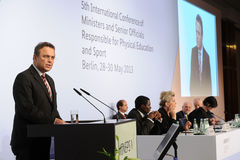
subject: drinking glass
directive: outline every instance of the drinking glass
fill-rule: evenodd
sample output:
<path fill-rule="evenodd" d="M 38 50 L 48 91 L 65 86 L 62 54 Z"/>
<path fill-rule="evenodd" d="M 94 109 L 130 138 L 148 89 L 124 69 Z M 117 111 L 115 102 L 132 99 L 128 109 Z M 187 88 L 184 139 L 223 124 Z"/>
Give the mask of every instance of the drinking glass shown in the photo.
<path fill-rule="evenodd" d="M 78 111 L 79 110 L 72 110 L 70 111 L 71 123 L 78 123 L 79 122 Z"/>

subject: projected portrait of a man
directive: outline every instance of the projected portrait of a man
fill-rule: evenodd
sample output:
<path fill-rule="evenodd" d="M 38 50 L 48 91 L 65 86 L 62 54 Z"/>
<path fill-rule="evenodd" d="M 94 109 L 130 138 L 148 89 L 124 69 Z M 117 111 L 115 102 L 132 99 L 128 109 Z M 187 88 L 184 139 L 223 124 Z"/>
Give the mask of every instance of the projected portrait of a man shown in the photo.
<path fill-rule="evenodd" d="M 203 45 L 203 28 L 202 19 L 199 14 L 196 17 L 196 41 L 197 45 L 193 48 L 192 47 L 191 62 L 191 68 L 190 87 L 190 92 L 191 96 L 201 96 L 212 95 L 211 77 L 210 64 L 209 59 L 209 55 L 205 49 Z"/>

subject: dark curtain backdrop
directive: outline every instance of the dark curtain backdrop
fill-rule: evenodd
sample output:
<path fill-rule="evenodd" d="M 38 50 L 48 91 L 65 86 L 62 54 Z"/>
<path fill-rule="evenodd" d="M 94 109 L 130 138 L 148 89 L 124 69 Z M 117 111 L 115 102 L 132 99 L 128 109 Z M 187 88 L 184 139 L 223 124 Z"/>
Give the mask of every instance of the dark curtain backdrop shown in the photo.
<path fill-rule="evenodd" d="M 239 83 L 238 76 L 237 76 L 239 71 L 237 63 L 240 63 L 237 58 L 239 57 L 237 52 L 236 33 L 236 26 L 235 28 L 234 23 L 228 20 L 222 20 L 222 40 L 223 66 L 224 86 L 225 107 L 225 112 L 226 120 L 230 120 L 234 118 L 235 113 L 239 113 L 239 101 L 238 99 L 239 95 L 238 91 Z"/>

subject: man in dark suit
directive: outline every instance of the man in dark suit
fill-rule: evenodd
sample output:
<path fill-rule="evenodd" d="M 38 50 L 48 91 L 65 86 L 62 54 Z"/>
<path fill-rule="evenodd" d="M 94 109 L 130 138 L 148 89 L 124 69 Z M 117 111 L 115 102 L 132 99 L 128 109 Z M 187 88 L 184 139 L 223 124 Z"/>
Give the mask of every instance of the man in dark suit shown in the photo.
<path fill-rule="evenodd" d="M 135 103 L 135 108 L 134 108 L 129 112 L 128 117 L 129 118 L 136 119 L 137 131 L 137 135 L 146 135 L 150 134 L 150 132 L 154 125 L 154 120 L 160 120 L 161 116 L 161 115 L 158 111 L 154 111 L 150 112 L 151 108 L 150 98 L 144 96 L 140 96 L 136 98 Z"/>
<path fill-rule="evenodd" d="M 200 125 L 200 120 L 206 118 L 210 119 L 209 120 L 209 124 L 211 125 L 215 125 L 216 124 L 216 120 L 213 113 L 211 111 L 212 109 L 217 107 L 218 105 L 216 98 L 212 96 L 208 96 L 210 97 L 206 97 L 203 101 L 203 106 L 202 106 L 190 113 L 189 118 L 189 119 L 193 124 L 195 118 L 199 127 Z"/>
<path fill-rule="evenodd" d="M 191 71 L 190 88 L 190 92 L 191 96 L 203 96 L 212 95 L 211 75 L 210 67 L 209 56 L 204 47 L 202 42 L 203 40 L 203 28 L 201 16 L 197 15 L 196 20 L 196 36 L 197 46 L 196 46 L 192 49 L 191 62 Z"/>
<path fill-rule="evenodd" d="M 33 64 L 26 70 L 18 74 L 15 80 L 13 87 L 13 95 L 15 102 L 15 113 L 11 141 L 12 152 L 16 155 L 16 160 L 49 160 L 50 144 L 51 138 L 31 138 L 27 137 L 27 126 L 34 124 L 64 124 L 65 122 L 61 119 L 57 110 L 56 97 L 55 85 L 53 80 L 46 72 L 50 71 L 53 65 L 55 57 L 55 47 L 51 43 L 43 42 L 38 44 L 35 48 L 33 58 Z"/>
<path fill-rule="evenodd" d="M 126 119 L 127 118 L 127 114 L 124 114 L 127 112 L 128 108 L 127 102 L 124 100 L 120 100 L 117 102 L 117 106 L 118 112 L 114 115 L 113 115 L 112 119 Z"/>
<path fill-rule="evenodd" d="M 187 120 L 188 120 L 188 116 L 191 111 L 192 107 L 192 104 L 189 102 L 184 102 L 183 107 L 182 105 L 182 110 L 176 113 L 177 119 L 178 121 L 183 118 Z"/>

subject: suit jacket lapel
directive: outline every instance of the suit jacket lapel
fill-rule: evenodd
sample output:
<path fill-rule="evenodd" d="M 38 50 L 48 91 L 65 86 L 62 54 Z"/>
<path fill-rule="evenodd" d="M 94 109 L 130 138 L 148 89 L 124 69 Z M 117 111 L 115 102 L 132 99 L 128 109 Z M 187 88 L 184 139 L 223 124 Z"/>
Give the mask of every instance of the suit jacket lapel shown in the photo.
<path fill-rule="evenodd" d="M 40 84 L 45 93 L 48 98 L 48 99 L 50 102 L 51 104 L 52 102 L 48 93 L 48 91 L 42 79 L 38 73 L 32 65 L 31 65 L 30 69 L 34 77 Z M 51 85 L 50 86 L 51 88 Z"/>
<path fill-rule="evenodd" d="M 204 77 L 202 78 L 204 79 L 209 77 L 206 77 L 207 67 L 206 69 L 207 65 L 207 61 L 206 61 L 208 54 L 206 52 L 205 48 L 203 48 L 203 73 L 202 73 Z"/>
<path fill-rule="evenodd" d="M 185 115 L 183 111 L 181 111 L 183 118 L 185 118 Z"/>

